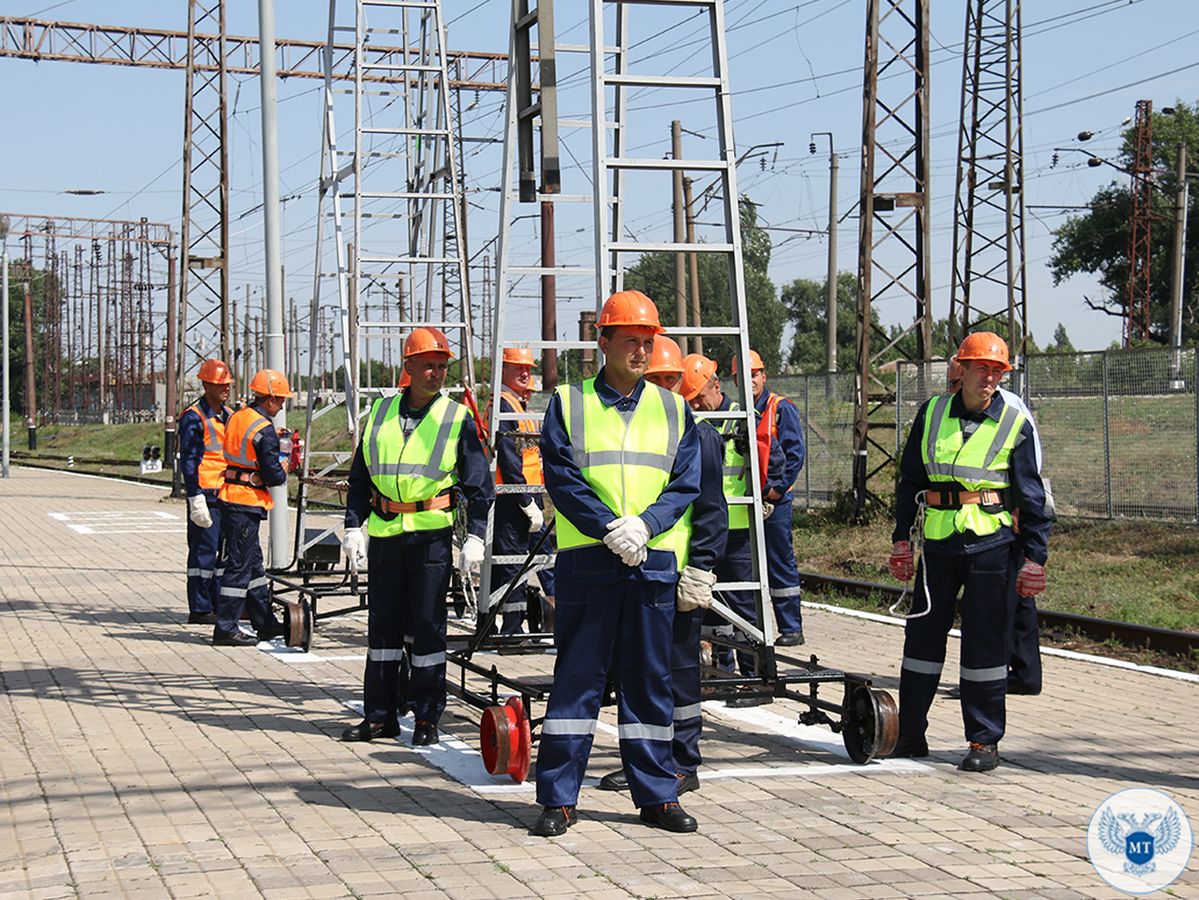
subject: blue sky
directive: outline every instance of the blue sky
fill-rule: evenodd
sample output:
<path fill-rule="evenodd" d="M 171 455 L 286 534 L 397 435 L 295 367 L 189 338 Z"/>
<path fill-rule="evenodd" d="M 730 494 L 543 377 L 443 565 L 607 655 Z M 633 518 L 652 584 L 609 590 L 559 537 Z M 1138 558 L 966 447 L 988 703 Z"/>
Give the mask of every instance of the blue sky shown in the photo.
<path fill-rule="evenodd" d="M 0 59 L 8 139 L 0 141 L 0 209 L 11 212 L 178 221 L 181 203 L 182 72 Z M 1156 107 L 1199 98 L 1199 65 L 1194 54 L 1199 18 L 1192 0 L 1042 0 L 1024 5 L 1026 204 L 1041 207 L 1083 205 L 1099 186 L 1125 177 L 1109 168 L 1088 169 L 1081 154 L 1066 154 L 1052 167 L 1053 147 L 1081 146 L 1074 136 L 1083 129 L 1097 133 L 1087 148 L 1114 158 L 1122 125 L 1140 98 L 1152 98 Z M 827 155 L 807 151 L 811 131 L 831 131 L 841 155 L 840 212 L 849 212 L 858 192 L 864 0 L 725 0 L 737 150 L 782 140 L 783 146 L 740 167 L 740 188 L 761 205 L 762 218 L 772 226 L 822 229 L 827 217 Z M 932 15 L 931 163 L 933 172 L 932 278 L 934 314 L 947 314 L 964 4 L 935 0 Z M 311 292 L 320 112 L 318 82 L 294 79 L 279 84 L 281 195 L 301 195 L 285 205 L 287 293 L 304 303 Z M 232 281 L 236 295 L 262 282 L 259 86 L 254 78 L 231 81 Z M 1078 347 L 1101 348 L 1119 336 L 1119 322 L 1087 310 L 1082 297 L 1099 295 L 1093 280 L 1079 277 L 1055 288 L 1046 267 L 1053 229 L 1066 212 L 1035 208 L 1028 217 L 1029 314 L 1032 331 L 1043 344 L 1061 320 Z M 5 0 L 3 14 L 102 24 L 185 29 L 186 1 L 124 2 L 117 0 Z M 662 156 L 668 149 L 671 118 L 704 137 L 686 136 L 685 154 L 698 157 L 712 151 L 710 103 L 643 96 L 633 101 L 630 134 L 640 156 Z M 695 24 L 684 22 L 654 38 L 661 22 L 648 18 L 633 23 L 635 69 L 700 74 L 705 60 Z M 507 51 L 508 0 L 446 0 L 451 48 Z M 471 147 L 466 170 L 472 198 L 470 229 L 472 250 L 496 234 L 499 163 L 497 145 L 481 143 Z M 797 277 L 824 278 L 826 250 L 824 240 L 778 232 L 771 274 L 777 285 Z M 659 235 L 669 222 L 669 197 L 647 185 L 630 199 L 627 224 L 640 235 Z M 324 39 L 325 3 L 279 3 L 277 30 L 280 37 Z M 499 94 L 483 94 L 464 117 L 467 136 L 497 137 L 502 125 Z M 586 41 L 586 3 L 557 0 L 560 41 Z M 589 262 L 586 221 L 571 229 L 568 215 L 560 232 L 560 261 Z M 586 137 L 570 145 L 585 171 L 566 168 L 564 192 L 588 191 L 590 153 Z M 257 3 L 231 0 L 229 32 L 254 35 L 257 29 Z M 856 269 L 857 222 L 846 218 L 839 233 L 841 270 Z M 586 114 L 585 93 L 563 89 L 563 114 Z M 561 284 L 563 333 L 575 330 L 571 289 Z M 517 294 L 516 322 L 531 315 L 533 300 Z M 76 197 L 61 192 L 72 187 L 104 190 L 98 197 Z M 910 319 L 910 308 L 883 309 L 884 320 Z"/>

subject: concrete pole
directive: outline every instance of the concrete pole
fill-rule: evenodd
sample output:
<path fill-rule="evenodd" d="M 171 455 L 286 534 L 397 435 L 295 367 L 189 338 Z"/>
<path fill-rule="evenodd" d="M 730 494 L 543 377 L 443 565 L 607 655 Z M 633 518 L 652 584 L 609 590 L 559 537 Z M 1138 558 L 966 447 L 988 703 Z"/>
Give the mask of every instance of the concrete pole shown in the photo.
<path fill-rule="evenodd" d="M 1182 322 L 1186 244 L 1187 214 L 1189 199 L 1189 187 L 1186 174 L 1187 162 L 1186 144 L 1178 144 L 1176 175 L 1177 179 L 1171 296 L 1171 308 L 1169 341 L 1171 349 L 1171 387 L 1182 388 L 1181 364 Z"/>
<path fill-rule="evenodd" d="M 827 355 L 826 370 L 829 376 L 829 392 L 832 388 L 832 375 L 837 369 L 837 185 L 839 160 L 837 154 L 830 149 L 829 166 L 830 187 L 829 192 L 827 290 L 826 312 L 827 318 Z"/>
<path fill-rule="evenodd" d="M 0 266 L 2 273 L 2 312 L 0 312 L 3 347 L 2 370 L 2 444 L 2 455 L 0 455 L 0 477 L 10 478 L 11 411 L 10 406 L 10 350 L 9 321 L 9 279 L 7 245 L 7 235 L 9 228 L 9 218 L 0 216 Z"/>
<path fill-rule="evenodd" d="M 260 77 L 262 132 L 266 296 L 266 367 L 278 370 L 285 369 L 284 355 L 279 180 L 276 83 L 277 75 L 275 33 L 274 0 L 259 0 L 261 73 Z M 286 566 L 289 560 L 287 489 L 284 485 L 270 489 L 275 507 L 269 512 L 270 550 L 270 566 L 278 568 Z M 282 410 L 275 420 L 276 428 L 286 427 L 286 412 Z"/>
<path fill-rule="evenodd" d="M 543 273 L 541 280 L 542 340 L 552 341 L 557 339 L 556 310 L 556 275 Z M 556 267 L 555 222 L 554 202 L 542 201 L 540 205 L 540 219 L 541 265 L 545 268 Z M 558 383 L 558 362 L 557 351 L 552 348 L 545 348 L 542 352 L 542 391 L 552 391 Z M 491 365 L 502 365 L 501 361 L 493 360 Z"/>
<path fill-rule="evenodd" d="M 675 291 L 676 323 L 680 328 L 687 327 L 686 255 L 682 252 L 674 252 L 675 270 Z M 685 217 L 683 191 L 683 174 L 681 170 L 673 170 L 673 240 L 677 245 L 685 241 Z M 671 124 L 672 156 L 676 161 L 682 158 L 681 135 L 681 121 L 673 120 Z M 688 338 L 680 335 L 677 340 L 683 353 L 688 353 Z"/>
<path fill-rule="evenodd" d="M 698 254 L 691 250 L 687 253 L 690 314 L 690 323 L 692 327 L 702 327 L 702 319 L 698 265 Z M 683 186 L 686 226 L 686 240 L 688 244 L 696 244 L 695 217 L 693 203 L 692 178 L 683 178 Z M 691 345 L 695 353 L 704 354 L 703 337 L 698 335 L 691 338 Z"/>

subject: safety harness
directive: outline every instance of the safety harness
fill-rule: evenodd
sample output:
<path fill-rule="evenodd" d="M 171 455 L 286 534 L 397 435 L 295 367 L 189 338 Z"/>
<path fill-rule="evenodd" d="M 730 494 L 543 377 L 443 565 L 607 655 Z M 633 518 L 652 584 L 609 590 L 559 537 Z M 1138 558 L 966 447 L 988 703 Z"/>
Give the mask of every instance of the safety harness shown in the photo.
<path fill-rule="evenodd" d="M 371 508 L 381 516 L 443 510 L 449 508 L 453 505 L 453 489 L 447 489 L 429 499 L 410 502 L 394 501 L 384 496 L 372 487 L 371 498 Z"/>

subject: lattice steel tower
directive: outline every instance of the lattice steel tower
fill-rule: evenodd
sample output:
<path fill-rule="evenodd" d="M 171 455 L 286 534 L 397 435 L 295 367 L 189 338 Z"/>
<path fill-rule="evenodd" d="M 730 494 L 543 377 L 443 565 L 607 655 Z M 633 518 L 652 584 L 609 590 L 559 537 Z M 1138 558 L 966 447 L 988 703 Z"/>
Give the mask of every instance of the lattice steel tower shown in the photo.
<path fill-rule="evenodd" d="M 1151 232 L 1153 189 L 1152 100 L 1139 100 L 1136 105 L 1130 199 L 1131 203 L 1129 233 L 1128 274 L 1128 286 L 1123 335 L 1123 346 L 1128 349 L 1134 340 L 1148 340 L 1150 333 L 1151 264 Z"/>
<path fill-rule="evenodd" d="M 969 0 L 966 14 L 953 243 L 953 267 L 950 302 L 950 341 L 954 344 L 972 330 L 990 330 L 1005 336 L 1014 357 L 1023 355 L 1027 340 L 1022 110 L 1021 0 Z"/>

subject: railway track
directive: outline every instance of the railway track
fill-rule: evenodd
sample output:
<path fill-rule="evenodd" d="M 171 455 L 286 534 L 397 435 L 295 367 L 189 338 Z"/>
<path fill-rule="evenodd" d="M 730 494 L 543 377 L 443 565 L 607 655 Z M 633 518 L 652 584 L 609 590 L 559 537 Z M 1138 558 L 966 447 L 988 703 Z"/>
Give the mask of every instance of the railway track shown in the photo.
<path fill-rule="evenodd" d="M 1113 640 L 1127 647 L 1186 657 L 1199 653 L 1199 633 L 1167 629 L 1038 608 L 1040 628 L 1069 630 L 1098 643 Z M 816 593 L 839 593 L 864 598 L 883 596 L 893 603 L 900 596 L 902 588 L 890 585 L 805 572 L 800 572 L 804 587 Z"/>

